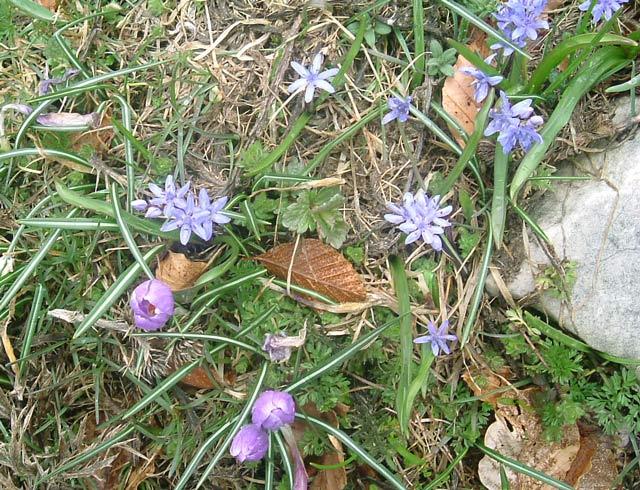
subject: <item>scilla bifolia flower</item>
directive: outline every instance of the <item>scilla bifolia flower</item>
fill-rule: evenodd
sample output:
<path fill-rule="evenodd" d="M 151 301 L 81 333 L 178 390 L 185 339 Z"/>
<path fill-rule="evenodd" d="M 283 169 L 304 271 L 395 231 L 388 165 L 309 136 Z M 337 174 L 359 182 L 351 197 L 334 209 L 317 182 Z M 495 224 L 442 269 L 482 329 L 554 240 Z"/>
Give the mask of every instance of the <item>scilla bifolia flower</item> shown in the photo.
<path fill-rule="evenodd" d="M 527 40 L 536 40 L 538 36 L 538 29 L 548 29 L 549 25 L 547 21 L 541 18 L 547 3 L 547 0 L 510 0 L 502 4 L 494 16 L 501 31 L 512 43 L 521 48 L 525 47 Z M 495 50 L 502 49 L 505 56 L 510 55 L 514 50 L 510 47 L 502 43 L 496 43 L 490 47 Z"/>
<path fill-rule="evenodd" d="M 163 282 L 156 279 L 145 281 L 135 288 L 131 297 L 131 306 L 134 316 L 134 322 L 137 327 L 147 331 L 154 331 L 163 327 L 174 313 L 174 300 L 171 288 Z"/>
<path fill-rule="evenodd" d="M 456 335 L 447 333 L 449 324 L 448 320 L 445 320 L 438 329 L 432 321 L 429 321 L 427 326 L 429 333 L 428 335 L 417 337 L 413 342 L 418 344 L 425 343 L 430 343 L 432 350 L 434 356 L 438 356 L 440 352 L 444 352 L 446 354 L 450 354 L 451 352 L 450 348 L 447 342 L 454 342 L 458 340 Z"/>
<path fill-rule="evenodd" d="M 311 67 L 307 68 L 295 61 L 290 64 L 294 70 L 299 74 L 301 78 L 292 83 L 288 88 L 288 93 L 296 93 L 304 91 L 304 99 L 306 103 L 310 103 L 315 95 L 316 88 L 321 89 L 331 94 L 335 93 L 335 89 L 330 83 L 333 77 L 340 71 L 337 67 L 320 72 L 324 59 L 323 54 L 319 53 L 314 57 Z"/>
<path fill-rule="evenodd" d="M 432 198 L 425 194 L 424 190 L 420 189 L 416 194 L 406 193 L 401 206 L 391 203 L 387 205 L 388 209 L 393 212 L 384 215 L 385 220 L 397 226 L 403 232 L 407 234 L 404 244 L 409 244 L 421 239 L 437 251 L 442 251 L 442 241 L 440 237 L 444 232 L 444 228 L 452 225 L 446 218 L 452 211 L 451 205 L 440 209 L 440 195 Z"/>
<path fill-rule="evenodd" d="M 503 77 L 499 75 L 493 76 L 489 76 L 482 71 L 474 67 L 462 67 L 459 71 L 467 75 L 471 76 L 476 79 L 470 84 L 475 88 L 474 98 L 477 103 L 481 103 L 487 96 L 491 87 L 495 86 L 503 80 Z M 490 64 L 495 56 L 495 53 L 484 60 L 487 64 Z"/>
<path fill-rule="evenodd" d="M 614 13 L 621 8 L 623 4 L 627 3 L 630 0 L 597 0 L 592 11 L 592 21 L 594 24 L 599 22 L 603 16 L 607 21 L 610 20 Z M 587 0 L 578 7 L 582 11 L 588 11 L 594 1 L 590 0 Z"/>
<path fill-rule="evenodd" d="M 241 428 L 234 438 L 230 447 L 230 454 L 240 463 L 247 461 L 252 462 L 261 460 L 266 455 L 269 445 L 268 434 L 262 428 L 255 424 L 248 424 Z"/>
<path fill-rule="evenodd" d="M 387 100 L 387 104 L 390 111 L 383 117 L 382 124 L 384 125 L 396 119 L 400 122 L 406 122 L 408 118 L 411 105 L 412 97 L 408 95 L 405 99 L 398 97 L 391 97 Z"/>
<path fill-rule="evenodd" d="M 489 136 L 496 133 L 499 133 L 497 140 L 502 145 L 504 153 L 509 154 L 518 144 L 523 150 L 528 151 L 534 143 L 543 143 L 541 135 L 537 133 L 537 128 L 543 124 L 543 118 L 534 114 L 533 108 L 531 107 L 532 99 L 526 99 L 512 105 L 507 95 L 503 92 L 500 93 L 501 101 L 500 109 L 492 109 L 489 114 L 491 121 L 485 130 L 484 135 Z"/>

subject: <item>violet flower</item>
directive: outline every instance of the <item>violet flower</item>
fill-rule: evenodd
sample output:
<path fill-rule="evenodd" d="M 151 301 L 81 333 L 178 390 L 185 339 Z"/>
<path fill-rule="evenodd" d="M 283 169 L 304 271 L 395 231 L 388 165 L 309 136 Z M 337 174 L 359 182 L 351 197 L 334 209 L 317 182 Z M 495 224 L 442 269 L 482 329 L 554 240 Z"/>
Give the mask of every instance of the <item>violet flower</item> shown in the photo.
<path fill-rule="evenodd" d="M 438 236 L 444 234 L 444 228 L 452 225 L 446 218 L 452 211 L 451 205 L 440 209 L 440 195 L 430 198 L 421 188 L 416 194 L 406 193 L 403 198 L 403 202 L 401 206 L 391 203 L 386 206 L 393 212 L 383 216 L 385 220 L 397 226 L 403 232 L 407 234 L 404 244 L 410 244 L 421 238 L 436 251 L 442 251 L 442 239 Z"/>
<path fill-rule="evenodd" d="M 487 96 L 490 88 L 500 83 L 503 79 L 503 77 L 499 75 L 493 76 L 489 76 L 482 71 L 474 67 L 462 67 L 459 71 L 467 75 L 471 76 L 476 79 L 471 84 L 475 90 L 474 98 L 477 103 L 481 103 Z M 495 53 L 484 60 L 489 65 L 495 56 Z"/>
<path fill-rule="evenodd" d="M 174 312 L 174 300 L 171 288 L 163 282 L 156 279 L 145 281 L 136 287 L 133 292 L 131 298 L 131 306 L 134 316 L 134 322 L 137 327 L 147 331 L 153 331 L 162 328 L 167 322 Z"/>
<path fill-rule="evenodd" d="M 382 120 L 382 124 L 384 125 L 396 119 L 401 122 L 406 122 L 408 118 L 411 106 L 412 96 L 408 96 L 404 99 L 400 97 L 391 97 L 386 101 L 390 112 L 385 115 Z"/>
<path fill-rule="evenodd" d="M 192 193 L 188 192 L 186 200 L 186 204 L 183 209 L 176 207 L 173 208 L 170 214 L 164 214 L 170 219 L 161 226 L 161 231 L 166 232 L 180 228 L 180 242 L 185 246 L 188 242 L 193 232 L 201 238 L 206 241 L 210 240 L 212 236 L 212 227 L 206 225 L 211 223 L 209 211 L 205 211 L 199 208 L 195 204 L 195 199 Z M 152 199 L 151 204 L 155 201 Z"/>
<path fill-rule="evenodd" d="M 185 209 L 187 205 L 186 196 L 189 191 L 190 182 L 181 187 L 177 188 L 172 175 L 168 175 L 166 179 L 164 189 L 153 183 L 149 183 L 149 189 L 154 196 L 149 202 L 150 206 L 146 213 L 145 217 L 159 217 L 163 215 L 167 218 L 171 216 L 175 208 Z"/>
<path fill-rule="evenodd" d="M 50 90 L 52 86 L 64 83 L 78 74 L 80 70 L 74 69 L 67 69 L 61 78 L 48 78 L 41 81 L 40 83 L 38 92 L 40 96 L 46 95 Z"/>
<path fill-rule="evenodd" d="M 306 103 L 310 103 L 314 96 L 316 88 L 322 89 L 331 94 L 335 93 L 335 89 L 330 83 L 332 78 L 340 71 L 337 67 L 320 72 L 324 58 L 322 54 L 318 53 L 314 58 L 311 66 L 307 68 L 295 61 L 290 64 L 294 70 L 299 74 L 301 78 L 292 83 L 288 88 L 289 93 L 305 92 L 304 99 Z"/>
<path fill-rule="evenodd" d="M 261 428 L 257 425 L 253 424 L 248 424 L 240 429 L 233 439 L 230 448 L 230 454 L 240 463 L 247 461 L 251 462 L 260 460 L 266 455 L 269 445 L 269 441 L 268 434 Z"/>
<path fill-rule="evenodd" d="M 494 15 L 497 21 L 498 26 L 502 32 L 512 43 L 521 48 L 525 47 L 527 40 L 536 40 L 538 36 L 538 29 L 548 29 L 549 25 L 547 21 L 541 18 L 548 0 L 509 0 L 502 4 Z M 490 47 L 495 50 L 503 49 L 503 55 L 508 56 L 513 52 L 513 48 L 505 44 L 498 42 Z"/>
<path fill-rule="evenodd" d="M 623 4 L 627 3 L 630 0 L 597 0 L 592 11 L 592 23 L 599 23 L 603 16 L 607 21 L 611 19 L 614 13 L 621 8 Z M 592 4 L 592 0 L 588 0 L 578 6 L 581 11 L 588 11 Z"/>
<path fill-rule="evenodd" d="M 267 390 L 260 395 L 255 402 L 252 411 L 252 422 L 266 430 L 277 430 L 286 425 L 292 424 L 295 417 L 296 406 L 293 398 L 289 393 L 272 390 Z"/>
<path fill-rule="evenodd" d="M 224 196 L 217 199 L 212 203 L 208 194 L 204 188 L 199 191 L 198 202 L 198 211 L 200 212 L 207 213 L 208 219 L 203 220 L 203 225 L 205 232 L 209 237 L 207 240 L 213 236 L 213 224 L 228 224 L 232 219 L 221 212 L 228 202 L 228 197 Z"/>
<path fill-rule="evenodd" d="M 536 129 L 543 124 L 543 118 L 534 114 L 534 109 L 531 107 L 532 99 L 526 99 L 512 105 L 506 93 L 500 92 L 501 104 L 499 109 L 492 109 L 489 114 L 491 120 L 484 132 L 485 137 L 499 132 L 498 141 L 502 146 L 504 153 L 509 154 L 518 144 L 523 150 L 528 151 L 534 143 L 543 143 L 542 138 Z"/>
<path fill-rule="evenodd" d="M 449 324 L 448 320 L 444 320 L 438 329 L 433 322 L 429 321 L 427 327 L 430 335 L 421 336 L 414 339 L 414 343 L 420 344 L 423 343 L 430 343 L 434 356 L 438 356 L 441 351 L 449 355 L 451 352 L 450 348 L 447 342 L 453 342 L 458 340 L 456 335 L 447 333 Z"/>

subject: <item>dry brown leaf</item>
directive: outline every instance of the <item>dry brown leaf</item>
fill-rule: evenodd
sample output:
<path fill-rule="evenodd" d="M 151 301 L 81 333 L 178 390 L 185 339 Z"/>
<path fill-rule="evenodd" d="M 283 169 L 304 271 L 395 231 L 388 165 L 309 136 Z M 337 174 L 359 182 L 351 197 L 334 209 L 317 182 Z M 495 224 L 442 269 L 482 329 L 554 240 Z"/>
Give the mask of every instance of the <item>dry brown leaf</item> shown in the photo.
<path fill-rule="evenodd" d="M 180 382 L 185 385 L 190 386 L 194 388 L 201 389 L 211 389 L 215 387 L 215 385 L 212 381 L 208 375 L 206 371 L 202 366 L 198 366 L 191 370 L 187 375 L 182 378 Z"/>
<path fill-rule="evenodd" d="M 490 393 L 507 385 L 503 379 L 508 379 L 511 375 L 510 369 L 504 367 L 498 373 L 494 373 L 488 369 L 475 368 L 467 369 L 462 376 L 464 380 L 475 396 L 479 397 L 481 400 L 490 404 L 495 408 L 500 398 L 509 396 L 509 392 Z"/>
<path fill-rule="evenodd" d="M 57 8 L 58 0 L 38 0 L 38 3 L 44 7 L 54 12 Z"/>
<path fill-rule="evenodd" d="M 164 282 L 174 291 L 179 291 L 193 287 L 197 280 L 208 267 L 208 262 L 192 261 L 183 254 L 169 251 L 165 257 L 159 261 L 156 271 L 156 278 Z"/>
<path fill-rule="evenodd" d="M 277 246 L 265 253 L 253 258 L 265 266 L 269 271 L 280 279 L 287 280 L 290 271 L 291 282 L 296 285 L 310 289 L 341 303 L 350 302 L 363 302 L 366 298 L 366 293 L 362 279 L 352 266 L 338 251 L 316 239 L 301 239 L 296 250 L 296 243 L 289 243 Z"/>
<path fill-rule="evenodd" d="M 618 473 L 617 468 L 617 458 L 610 439 L 594 428 L 579 425 L 580 433 L 580 450 L 565 478 L 567 482 L 578 490 L 609 490 Z"/>
<path fill-rule="evenodd" d="M 85 146 L 89 146 L 95 150 L 99 154 L 107 152 L 109 150 L 111 142 L 114 136 L 113 128 L 111 124 L 111 116 L 104 112 L 101 116 L 100 121 L 96 128 L 74 135 L 71 139 L 71 146 L 74 150 L 79 151 Z"/>
<path fill-rule="evenodd" d="M 532 397 L 538 389 L 534 388 L 520 392 L 518 405 L 500 405 L 496 412 L 496 421 L 489 426 L 485 434 L 485 445 L 509 457 L 559 480 L 564 480 L 577 456 L 580 446 L 580 435 L 577 424 L 565 426 L 561 440 L 557 442 L 549 442 L 545 440 L 541 421 L 531 406 Z M 487 455 L 479 463 L 478 472 L 480 480 L 484 486 L 490 490 L 501 490 L 500 464 Z M 525 475 L 504 468 L 512 490 L 552 490 L 552 487 Z"/>
<path fill-rule="evenodd" d="M 474 80 L 474 78 L 461 72 L 460 69 L 466 67 L 471 67 L 475 66 L 459 54 L 456 62 L 454 66 L 455 73 L 453 77 L 449 77 L 445 80 L 442 92 L 442 106 L 458 123 L 465 131 L 467 134 L 471 134 L 475 128 L 475 119 L 482 105 L 475 101 L 474 96 L 475 90 L 471 84 Z M 487 57 L 489 53 L 489 49 L 486 42 L 486 36 L 482 33 L 476 32 L 468 46 L 473 51 L 477 53 L 483 58 Z M 464 148 L 464 142 L 461 136 L 454 128 L 450 127 L 451 132 L 458 143 Z"/>

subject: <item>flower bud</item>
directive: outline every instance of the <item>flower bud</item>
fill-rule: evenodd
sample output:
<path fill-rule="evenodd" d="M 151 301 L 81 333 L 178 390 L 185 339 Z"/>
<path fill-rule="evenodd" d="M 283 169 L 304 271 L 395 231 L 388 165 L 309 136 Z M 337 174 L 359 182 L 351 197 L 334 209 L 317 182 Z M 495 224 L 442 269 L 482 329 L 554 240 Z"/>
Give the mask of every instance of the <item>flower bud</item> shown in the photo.
<path fill-rule="evenodd" d="M 244 425 L 235 436 L 230 447 L 230 454 L 240 463 L 247 461 L 259 461 L 264 457 L 268 450 L 269 442 L 267 433 L 258 426 L 254 424 Z"/>
<path fill-rule="evenodd" d="M 296 409 L 295 402 L 292 396 L 285 392 L 269 390 L 262 393 L 256 401 L 252 409 L 252 419 L 253 423 L 267 430 L 278 430 L 283 426 L 293 423 Z"/>
<path fill-rule="evenodd" d="M 150 331 L 159 329 L 165 325 L 174 312 L 174 300 L 172 291 L 168 285 L 159 280 L 154 279 L 145 281 L 135 288 L 132 294 L 131 301 L 131 305 L 134 315 L 134 321 L 136 326 L 144 330 Z"/>

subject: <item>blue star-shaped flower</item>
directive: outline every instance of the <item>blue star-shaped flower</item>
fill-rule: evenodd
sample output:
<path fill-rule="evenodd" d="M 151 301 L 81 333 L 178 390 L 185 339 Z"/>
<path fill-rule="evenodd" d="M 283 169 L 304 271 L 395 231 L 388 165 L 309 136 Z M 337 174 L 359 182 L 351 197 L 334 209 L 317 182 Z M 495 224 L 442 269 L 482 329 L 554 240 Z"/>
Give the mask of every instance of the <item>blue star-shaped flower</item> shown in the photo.
<path fill-rule="evenodd" d="M 441 351 L 449 355 L 451 352 L 450 348 L 447 342 L 453 342 L 458 340 L 457 336 L 453 334 L 448 334 L 447 332 L 449 324 L 448 320 L 444 320 L 438 329 L 433 322 L 429 321 L 427 327 L 430 335 L 421 336 L 414 339 L 414 343 L 420 344 L 423 343 L 430 343 L 434 356 L 438 356 Z"/>

